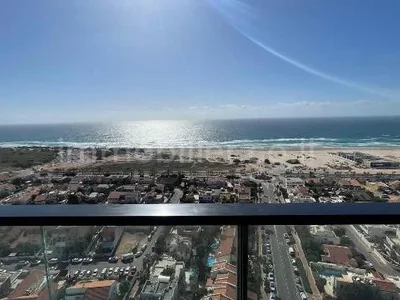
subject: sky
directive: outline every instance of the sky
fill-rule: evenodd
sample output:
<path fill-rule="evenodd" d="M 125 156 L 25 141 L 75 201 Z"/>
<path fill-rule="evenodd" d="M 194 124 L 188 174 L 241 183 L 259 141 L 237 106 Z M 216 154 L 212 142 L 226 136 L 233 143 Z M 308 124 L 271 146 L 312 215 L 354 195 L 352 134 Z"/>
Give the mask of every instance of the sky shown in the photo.
<path fill-rule="evenodd" d="M 400 1 L 394 0 L 177 0 L 73 0 L 64 1 L 43 0 L 1 0 L 0 5 L 0 85 L 1 124 L 30 123 L 120 121 L 151 119 L 222 119 L 233 118 L 396 115 L 400 113 L 400 40 L 398 32 L 400 25 Z"/>

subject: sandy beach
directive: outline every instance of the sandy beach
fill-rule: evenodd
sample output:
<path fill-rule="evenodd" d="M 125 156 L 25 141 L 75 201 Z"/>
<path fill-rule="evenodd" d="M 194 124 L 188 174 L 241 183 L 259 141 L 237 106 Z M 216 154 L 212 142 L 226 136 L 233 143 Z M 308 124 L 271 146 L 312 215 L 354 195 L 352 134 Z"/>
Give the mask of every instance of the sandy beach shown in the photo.
<path fill-rule="evenodd" d="M 114 155 L 98 160 L 94 154 L 88 150 L 78 149 L 70 149 L 68 153 L 64 153 L 54 162 L 40 166 L 45 169 L 63 168 L 79 168 L 96 165 L 101 166 L 102 164 L 131 162 L 144 163 L 152 161 L 183 163 L 197 163 L 202 162 L 219 163 L 223 165 L 237 165 L 238 168 L 248 171 L 268 171 L 268 169 L 278 168 L 288 171 L 322 171 L 335 172 L 339 171 L 361 173 L 367 172 L 372 173 L 400 173 L 400 169 L 372 169 L 366 164 L 358 164 L 352 160 L 346 159 L 338 155 L 339 152 L 359 152 L 380 157 L 383 160 L 388 160 L 400 162 L 400 149 L 394 148 L 386 148 L 382 149 L 374 148 L 363 148 L 349 149 L 345 148 L 327 149 L 323 148 L 317 149 L 295 149 L 291 148 L 285 149 L 233 149 L 229 148 L 213 149 L 200 148 L 196 149 L 144 149 L 141 151 L 128 152 L 122 155 Z M 290 163 L 290 160 L 296 161 L 296 163 Z"/>

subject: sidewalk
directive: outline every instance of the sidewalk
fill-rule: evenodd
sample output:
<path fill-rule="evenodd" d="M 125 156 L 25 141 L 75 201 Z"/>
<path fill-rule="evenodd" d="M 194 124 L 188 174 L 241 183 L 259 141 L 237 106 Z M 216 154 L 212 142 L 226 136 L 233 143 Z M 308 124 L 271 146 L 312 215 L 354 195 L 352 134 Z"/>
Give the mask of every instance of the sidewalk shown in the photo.
<path fill-rule="evenodd" d="M 309 279 L 310 286 L 312 290 L 312 299 L 318 300 L 322 300 L 322 297 L 316 285 L 312 272 L 311 268 L 310 268 L 301 245 L 301 241 L 293 227 L 292 228 L 293 236 L 296 244 L 296 248 L 298 252 L 298 255 L 301 260 L 307 275 L 308 281 Z"/>

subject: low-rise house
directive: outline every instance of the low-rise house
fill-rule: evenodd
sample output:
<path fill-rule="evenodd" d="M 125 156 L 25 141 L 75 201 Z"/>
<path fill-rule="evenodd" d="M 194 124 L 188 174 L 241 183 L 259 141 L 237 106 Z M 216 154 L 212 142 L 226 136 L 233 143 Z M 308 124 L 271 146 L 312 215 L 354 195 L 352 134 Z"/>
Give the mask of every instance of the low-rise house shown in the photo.
<path fill-rule="evenodd" d="M 226 185 L 226 179 L 221 177 L 211 177 L 206 179 L 206 184 L 209 188 L 213 189 L 217 189 L 224 188 Z"/>
<path fill-rule="evenodd" d="M 32 270 L 16 287 L 7 297 L 7 299 L 12 300 L 49 300 L 49 294 L 48 289 L 50 289 L 50 294 L 53 295 L 56 293 L 56 289 L 57 285 L 51 280 L 48 287 L 45 276 L 45 271 L 41 270 Z"/>
<path fill-rule="evenodd" d="M 216 262 L 220 262 L 235 263 L 236 261 L 236 228 L 227 226 L 222 228 L 222 230 L 220 243 L 215 253 L 215 256 Z"/>
<path fill-rule="evenodd" d="M 200 191 L 199 198 L 199 203 L 213 203 L 214 201 L 214 196 L 212 195 L 212 191 Z"/>
<path fill-rule="evenodd" d="M 140 192 L 136 191 L 137 192 L 119 192 L 113 191 L 115 192 L 111 192 L 107 198 L 108 203 L 111 204 L 130 204 L 139 203 L 141 198 L 141 196 Z"/>
<path fill-rule="evenodd" d="M 351 251 L 348 247 L 335 245 L 328 245 L 324 244 L 323 247 L 326 254 L 321 256 L 322 260 L 322 261 L 330 263 L 349 266 L 353 267 L 357 267 L 357 263 L 355 259 L 354 259 Z"/>
<path fill-rule="evenodd" d="M 207 280 L 206 285 L 207 295 L 201 299 L 206 300 L 237 300 L 237 271 L 235 266 L 230 264 L 225 264 L 225 266 L 218 264 L 220 267 L 216 273 L 215 269 L 211 272 L 211 276 Z M 257 294 L 249 290 L 247 292 L 248 300 L 257 300 Z"/>
<path fill-rule="evenodd" d="M 183 277 L 185 264 L 181 261 L 177 261 L 171 257 L 163 255 L 161 260 L 155 264 L 151 271 L 149 280 L 145 283 L 140 295 L 139 300 L 150 300 L 154 299 L 161 300 L 173 300 L 177 299 L 178 295 L 178 288 Z"/>
<path fill-rule="evenodd" d="M 354 191 L 358 191 L 363 189 L 363 187 L 358 180 L 354 179 L 344 179 L 339 181 L 339 185 L 342 189 Z"/>
<path fill-rule="evenodd" d="M 114 300 L 118 298 L 117 289 L 117 281 L 113 280 L 105 280 L 99 281 L 87 281 L 79 282 L 73 286 L 66 289 L 65 294 L 65 300 Z"/>
<path fill-rule="evenodd" d="M 114 186 L 111 184 L 100 184 L 96 186 L 95 191 L 101 193 L 105 193 L 109 191 L 110 191 L 110 189 Z"/>
<path fill-rule="evenodd" d="M 288 189 L 291 188 L 293 188 L 297 186 L 303 186 L 305 185 L 305 181 L 303 179 L 296 177 L 287 177 L 286 180 L 286 184 Z"/>
<path fill-rule="evenodd" d="M 337 245 L 340 243 L 340 239 L 329 226 L 321 225 L 312 225 L 308 228 L 310 228 L 310 232 L 314 240 L 321 244 L 328 244 L 333 243 L 331 244 Z"/>
<path fill-rule="evenodd" d="M 246 186 L 238 186 L 238 185 L 234 187 L 234 190 L 237 195 L 238 202 L 244 203 L 248 203 L 251 202 L 251 188 Z"/>

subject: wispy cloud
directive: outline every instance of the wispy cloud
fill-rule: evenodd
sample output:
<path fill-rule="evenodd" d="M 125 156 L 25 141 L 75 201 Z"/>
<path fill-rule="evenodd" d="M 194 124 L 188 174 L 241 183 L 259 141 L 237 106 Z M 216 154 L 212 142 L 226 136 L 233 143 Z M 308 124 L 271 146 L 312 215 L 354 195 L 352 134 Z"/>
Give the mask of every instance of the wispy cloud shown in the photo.
<path fill-rule="evenodd" d="M 248 15 L 251 10 L 250 6 L 239 0 L 209 0 L 209 2 L 220 14 L 227 23 L 244 37 L 259 47 L 278 58 L 308 73 L 326 80 L 364 92 L 387 98 L 392 98 L 395 96 L 393 92 L 368 86 L 348 80 L 323 72 L 287 56 L 267 45 L 246 30 L 243 29 L 243 25 L 238 24 L 246 24 L 250 19 Z M 244 7 L 246 13 L 243 13 Z M 254 10 L 253 13 L 255 15 Z"/>

